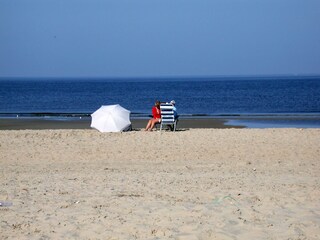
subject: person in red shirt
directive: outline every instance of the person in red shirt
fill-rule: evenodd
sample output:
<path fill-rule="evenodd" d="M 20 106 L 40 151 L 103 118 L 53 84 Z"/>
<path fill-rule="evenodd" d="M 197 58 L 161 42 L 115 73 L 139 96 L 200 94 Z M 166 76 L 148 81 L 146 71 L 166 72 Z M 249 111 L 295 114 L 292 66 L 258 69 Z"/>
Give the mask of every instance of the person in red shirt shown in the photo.
<path fill-rule="evenodd" d="M 156 101 L 154 107 L 153 105 L 152 112 L 153 118 L 149 120 L 149 121 L 145 129 L 147 131 L 151 131 L 155 125 L 156 123 L 160 123 L 161 121 L 161 116 L 160 105 L 160 101 Z"/>

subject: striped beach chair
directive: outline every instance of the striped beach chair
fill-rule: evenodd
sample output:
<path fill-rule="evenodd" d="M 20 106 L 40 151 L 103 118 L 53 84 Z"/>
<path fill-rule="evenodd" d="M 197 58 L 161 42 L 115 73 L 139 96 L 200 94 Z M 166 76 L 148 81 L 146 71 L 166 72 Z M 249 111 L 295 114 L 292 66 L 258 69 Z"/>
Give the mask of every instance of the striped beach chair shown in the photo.
<path fill-rule="evenodd" d="M 169 103 L 161 103 L 160 108 L 161 112 L 161 116 L 160 131 L 161 131 L 164 125 L 174 126 L 173 127 L 173 131 L 177 130 L 176 129 L 177 123 L 177 119 L 175 119 L 173 108 L 173 105 Z"/>

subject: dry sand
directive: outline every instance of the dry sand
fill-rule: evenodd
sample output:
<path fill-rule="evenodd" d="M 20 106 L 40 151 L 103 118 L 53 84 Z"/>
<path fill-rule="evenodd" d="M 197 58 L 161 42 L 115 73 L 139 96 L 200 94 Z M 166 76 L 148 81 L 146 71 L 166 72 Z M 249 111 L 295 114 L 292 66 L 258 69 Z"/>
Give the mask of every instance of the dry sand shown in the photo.
<path fill-rule="evenodd" d="M 320 239 L 320 129 L 192 129 L 178 132 L 150 132 L 136 131 L 125 133 L 110 133 L 102 134 L 94 130 L 46 130 L 0 131 L 0 200 L 14 203 L 8 207 L 0 207 L 0 239 L 193 239 Z"/>

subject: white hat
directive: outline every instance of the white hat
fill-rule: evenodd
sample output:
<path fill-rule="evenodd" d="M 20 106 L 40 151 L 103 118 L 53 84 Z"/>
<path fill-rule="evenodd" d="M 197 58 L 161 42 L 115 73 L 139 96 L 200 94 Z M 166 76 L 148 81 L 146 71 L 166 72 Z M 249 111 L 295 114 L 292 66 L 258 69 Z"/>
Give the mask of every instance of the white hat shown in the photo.
<path fill-rule="evenodd" d="M 175 100 L 171 100 L 170 103 L 175 105 Z"/>

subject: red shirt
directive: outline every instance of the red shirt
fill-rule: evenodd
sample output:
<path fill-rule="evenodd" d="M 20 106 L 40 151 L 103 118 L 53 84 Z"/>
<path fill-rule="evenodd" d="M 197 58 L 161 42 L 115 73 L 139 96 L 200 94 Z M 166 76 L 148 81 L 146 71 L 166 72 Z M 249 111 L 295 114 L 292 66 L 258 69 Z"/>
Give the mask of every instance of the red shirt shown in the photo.
<path fill-rule="evenodd" d="M 160 109 L 158 109 L 155 105 L 152 109 L 152 114 L 154 119 L 160 119 L 161 118 L 161 114 Z"/>

